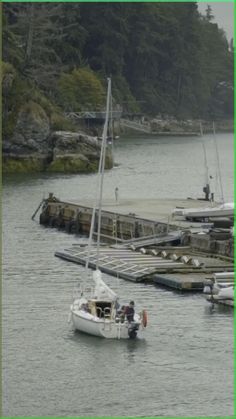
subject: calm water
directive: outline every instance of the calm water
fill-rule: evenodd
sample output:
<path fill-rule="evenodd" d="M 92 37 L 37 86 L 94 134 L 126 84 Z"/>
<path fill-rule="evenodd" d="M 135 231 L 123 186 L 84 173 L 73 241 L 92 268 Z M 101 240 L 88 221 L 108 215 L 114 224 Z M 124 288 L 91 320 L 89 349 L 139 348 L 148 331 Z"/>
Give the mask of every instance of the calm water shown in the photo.
<path fill-rule="evenodd" d="M 62 199 L 76 199 L 80 201 L 93 195 L 94 175 L 49 175 L 42 174 L 33 176 L 10 176 L 5 178 L 3 192 L 3 345 L 3 416 L 58 416 L 62 417 L 97 416 L 233 416 L 233 311 L 217 308 L 212 311 L 201 294 L 182 294 L 150 285 L 134 284 L 105 275 L 106 282 L 119 292 L 125 303 L 132 298 L 138 307 L 148 309 L 149 323 L 144 339 L 124 342 L 103 340 L 73 332 L 67 322 L 73 287 L 83 274 L 84 268 L 54 257 L 54 251 L 77 242 L 77 237 L 52 229 L 47 229 L 32 221 L 31 216 L 42 198 L 51 191 Z M 203 149 L 199 138 L 132 138 L 120 140 L 115 146 L 116 160 L 119 166 L 105 174 L 105 198 L 114 197 L 114 188 L 118 185 L 121 198 L 149 198 L 164 197 L 181 198 L 201 196 L 204 183 Z M 217 135 L 225 200 L 233 200 L 233 135 Z M 214 176 L 216 164 L 212 136 L 205 137 L 209 165 Z"/>

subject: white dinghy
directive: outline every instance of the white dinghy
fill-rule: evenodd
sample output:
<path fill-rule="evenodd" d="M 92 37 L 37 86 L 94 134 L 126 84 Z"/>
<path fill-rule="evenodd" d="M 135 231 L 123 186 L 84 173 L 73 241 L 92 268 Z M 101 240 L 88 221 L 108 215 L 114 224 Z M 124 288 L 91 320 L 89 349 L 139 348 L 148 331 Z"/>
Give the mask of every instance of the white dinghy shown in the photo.
<path fill-rule="evenodd" d="M 172 212 L 172 216 L 182 216 L 186 218 L 188 220 L 192 220 L 196 219 L 200 220 L 208 218 L 220 218 L 224 217 L 229 218 L 233 218 L 234 214 L 234 203 L 223 203 L 225 204 L 213 205 L 210 207 L 197 208 L 179 209 L 174 209 Z"/>
<path fill-rule="evenodd" d="M 221 273 L 215 273 L 212 279 L 206 281 L 203 292 L 206 296 L 207 301 L 212 303 L 217 302 L 226 302 L 229 306 L 234 306 L 234 276 L 235 276 L 234 272 L 223 272 Z"/>
<path fill-rule="evenodd" d="M 84 280 L 80 287 L 79 295 L 75 297 L 70 309 L 70 321 L 72 321 L 74 329 L 94 336 L 112 339 L 132 339 L 137 337 L 139 330 L 147 327 L 147 314 L 144 309 L 140 314 L 135 313 L 133 307 L 123 307 L 119 311 L 118 297 L 116 293 L 108 287 L 102 279 L 102 275 L 99 269 L 100 230 L 101 228 L 101 211 L 102 199 L 103 179 L 105 163 L 105 155 L 107 140 L 108 124 L 111 102 L 111 80 L 108 79 L 107 103 L 106 108 L 106 117 L 102 137 L 101 152 L 99 164 L 98 175 L 97 195 L 93 211 L 90 230 L 87 259 L 86 264 L 86 271 L 84 276 Z M 96 269 L 93 273 L 93 286 L 88 289 L 87 284 L 90 277 L 88 267 L 94 229 L 95 214 L 98 210 L 97 244 Z"/>

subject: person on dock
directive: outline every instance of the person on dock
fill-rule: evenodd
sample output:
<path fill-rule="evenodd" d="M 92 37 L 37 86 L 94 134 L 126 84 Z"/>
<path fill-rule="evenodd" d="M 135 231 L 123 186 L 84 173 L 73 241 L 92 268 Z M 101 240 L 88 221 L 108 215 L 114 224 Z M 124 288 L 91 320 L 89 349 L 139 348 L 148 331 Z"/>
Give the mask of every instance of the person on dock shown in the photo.
<path fill-rule="evenodd" d="M 135 312 L 134 307 L 134 301 L 130 301 L 129 306 L 128 305 L 125 309 L 125 315 L 129 323 L 133 321 L 134 321 L 134 316 Z"/>
<path fill-rule="evenodd" d="M 115 189 L 115 196 L 116 204 L 118 204 L 119 196 L 119 190 L 117 186 Z"/>
<path fill-rule="evenodd" d="M 209 177 L 210 194 L 210 201 L 213 202 L 214 200 L 214 182 L 213 177 L 211 174 Z"/>

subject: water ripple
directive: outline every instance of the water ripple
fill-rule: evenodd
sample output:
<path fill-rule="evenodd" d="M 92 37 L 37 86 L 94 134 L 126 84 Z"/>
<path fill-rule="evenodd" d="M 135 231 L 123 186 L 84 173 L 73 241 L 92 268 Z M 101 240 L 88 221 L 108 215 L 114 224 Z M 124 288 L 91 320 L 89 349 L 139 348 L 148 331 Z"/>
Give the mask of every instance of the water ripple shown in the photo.
<path fill-rule="evenodd" d="M 24 176 L 10 176 L 4 180 L 3 195 L 3 329 L 2 336 L 3 416 L 55 416 L 59 417 L 98 416 L 142 417 L 153 416 L 222 416 L 233 415 L 233 317 L 232 311 L 217 309 L 211 310 L 201 294 L 183 294 L 150 285 L 131 283 L 105 275 L 105 281 L 117 291 L 124 302 L 134 299 L 137 309 L 144 307 L 148 310 L 148 326 L 140 340 L 115 342 L 103 340 L 72 331 L 67 322 L 73 288 L 83 276 L 84 267 L 62 261 L 54 257 L 54 251 L 75 244 L 79 239 L 54 229 L 47 229 L 32 221 L 31 217 L 41 198 L 52 190 L 59 198 L 81 200 L 90 198 L 95 175 L 58 175 L 40 174 L 28 178 Z M 128 199 L 165 197 L 186 198 L 186 192 L 198 196 L 203 185 L 201 164 L 202 150 L 197 140 L 190 139 L 146 138 L 144 144 L 143 139 L 121 140 L 115 147 L 119 167 L 105 174 L 105 196 L 109 198 L 114 195 L 114 188 L 118 185 L 122 197 Z M 233 188 L 232 137 L 225 135 L 222 139 L 218 137 L 226 196 L 231 197 Z M 206 137 L 207 146 L 211 149 L 212 138 Z"/>

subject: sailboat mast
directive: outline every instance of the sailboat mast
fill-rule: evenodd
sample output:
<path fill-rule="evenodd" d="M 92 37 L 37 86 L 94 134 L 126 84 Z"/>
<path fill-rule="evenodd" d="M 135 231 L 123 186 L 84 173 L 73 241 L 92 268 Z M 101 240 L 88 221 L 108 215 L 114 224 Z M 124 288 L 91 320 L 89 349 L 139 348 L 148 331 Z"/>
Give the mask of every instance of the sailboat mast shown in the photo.
<path fill-rule="evenodd" d="M 215 149 L 216 153 L 217 165 L 219 180 L 220 189 L 221 195 L 221 199 L 224 204 L 224 198 L 222 182 L 221 174 L 220 165 L 219 153 L 216 139 L 215 130 L 215 124 L 213 121 L 213 134 Z"/>
<path fill-rule="evenodd" d="M 99 252 L 100 239 L 101 221 L 101 208 L 102 196 L 103 176 L 105 165 L 105 153 L 106 149 L 107 137 L 109 114 L 108 110 L 110 105 L 111 87 L 111 80 L 108 78 L 107 102 L 106 107 L 106 113 L 105 122 L 103 130 L 101 148 L 99 164 L 98 171 L 97 183 L 96 192 L 96 196 L 91 219 L 90 231 L 88 244 L 87 251 L 86 265 L 85 267 L 88 274 L 88 268 L 90 255 L 91 251 L 92 239 L 94 231 L 95 217 L 96 212 L 98 208 L 98 221 L 97 244 L 97 256 L 96 269 L 98 268 Z"/>
<path fill-rule="evenodd" d="M 112 160 L 114 164 L 114 134 L 113 117 L 113 98 L 111 93 L 110 100 L 110 115 L 109 124 L 110 126 L 109 135 L 111 138 L 111 145 L 112 153 L 111 151 L 112 156 Z"/>
<path fill-rule="evenodd" d="M 204 145 L 203 132 L 202 124 L 200 121 L 200 133 L 202 140 L 202 144 L 204 156 L 205 175 L 205 180 L 206 184 L 209 184 L 209 170 L 207 162 L 207 157 L 205 143 Z"/>
<path fill-rule="evenodd" d="M 108 78 L 107 100 L 106 103 L 106 113 L 104 126 L 102 136 L 101 157 L 100 156 L 101 164 L 101 169 L 99 174 L 100 178 L 99 189 L 98 213 L 98 221 L 97 242 L 97 250 L 96 265 L 96 269 L 98 269 L 99 265 L 100 248 L 101 222 L 101 209 L 102 205 L 103 185 L 104 176 L 105 162 L 106 153 L 107 137 L 108 133 L 109 113 L 110 109 L 111 91 L 111 80 L 112 79 Z"/>

